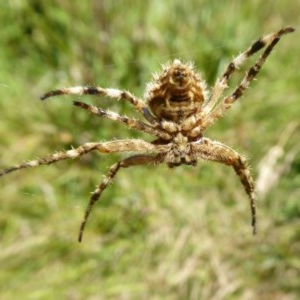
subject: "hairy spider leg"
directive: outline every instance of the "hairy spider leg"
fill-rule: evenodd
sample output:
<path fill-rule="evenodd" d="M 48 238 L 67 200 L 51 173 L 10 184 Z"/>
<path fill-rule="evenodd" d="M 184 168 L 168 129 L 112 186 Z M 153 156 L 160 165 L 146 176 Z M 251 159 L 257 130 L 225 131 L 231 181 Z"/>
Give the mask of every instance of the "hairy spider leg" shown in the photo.
<path fill-rule="evenodd" d="M 7 168 L 0 172 L 0 176 L 6 175 L 7 174 L 11 172 L 26 168 L 35 167 L 39 166 L 40 165 L 47 165 L 58 162 L 58 161 L 67 159 L 71 158 L 75 158 L 83 155 L 87 153 L 98 149 L 99 147 L 106 148 L 106 146 L 102 143 L 86 143 L 77 148 L 64 151 L 57 152 L 49 156 L 44 158 L 40 158 L 33 160 L 17 165 Z"/>
<path fill-rule="evenodd" d="M 211 96 L 208 101 L 205 105 L 204 110 L 206 112 L 210 112 L 215 106 L 218 100 L 223 92 L 228 86 L 228 82 L 234 71 L 238 69 L 248 58 L 263 48 L 267 45 L 272 44 L 268 51 L 266 51 L 264 55 L 268 56 L 272 49 L 281 37 L 282 35 L 293 32 L 296 29 L 289 27 L 280 30 L 274 33 L 265 36 L 259 39 L 255 42 L 245 51 L 241 53 L 229 63 L 225 71 L 221 77 L 217 81 L 215 85 Z"/>
<path fill-rule="evenodd" d="M 93 206 L 99 199 L 102 193 L 112 181 L 116 175 L 120 168 L 126 168 L 132 166 L 150 164 L 157 164 L 162 162 L 162 159 L 159 159 L 159 155 L 155 156 L 143 155 L 136 155 L 122 160 L 114 164 L 110 167 L 108 172 L 100 184 L 96 188 L 91 197 L 85 212 L 80 228 L 79 232 L 78 241 L 81 242 L 83 237 L 84 230 L 89 216 L 92 210 Z"/>
<path fill-rule="evenodd" d="M 160 138 L 168 140 L 172 138 L 168 133 L 163 130 L 164 129 L 159 130 L 145 123 L 135 119 L 120 115 L 117 113 L 105 110 L 101 108 L 78 101 L 74 101 L 73 104 L 78 107 L 80 107 L 91 112 L 92 113 L 98 116 L 113 120 L 124 124 L 133 129 L 136 129 L 149 134 L 154 135 Z"/>
<path fill-rule="evenodd" d="M 89 152 L 96 150 L 102 153 L 128 152 L 153 152 L 157 153 L 158 150 L 164 151 L 163 147 L 160 147 L 163 149 L 159 149 L 150 143 L 137 139 L 129 139 L 125 140 L 118 140 L 107 142 L 94 142 L 86 143 L 76 148 L 64 151 L 57 152 L 44 158 L 40 158 L 33 160 L 17 165 L 5 169 L 0 172 L 0 177 L 7 174 L 18 170 L 27 168 L 36 167 L 40 165 L 47 165 L 58 162 L 58 161 L 72 158 L 73 159 L 81 156 Z"/>
<path fill-rule="evenodd" d="M 233 93 L 228 96 L 223 98 L 219 104 L 208 114 L 207 114 L 202 123 L 202 128 L 204 129 L 211 125 L 213 122 L 221 117 L 225 111 L 229 109 L 236 100 L 240 98 L 248 87 L 251 82 L 258 73 L 276 44 L 278 43 L 282 35 L 295 31 L 293 28 L 286 28 L 274 33 L 269 35 L 264 38 L 264 43 L 268 43 L 267 47 L 254 65 L 249 69 L 239 85 L 233 92 Z M 258 40 L 257 45 L 262 44 L 262 40 L 260 43 Z"/>
<path fill-rule="evenodd" d="M 134 139 L 130 140 L 119 140 L 101 143 L 87 143 L 70 150 L 58 152 L 47 157 L 34 160 L 5 169 L 0 172 L 0 177 L 14 171 L 26 168 L 35 167 L 42 165 L 48 165 L 63 160 L 71 158 L 73 159 L 81 156 L 89 152 L 96 150 L 102 153 L 127 152 L 156 153 L 156 156 L 144 155 L 138 155 L 130 157 L 112 165 L 108 173 L 102 182 L 93 193 L 88 206 L 82 223 L 80 228 L 79 239 L 77 240 L 81 241 L 85 225 L 93 205 L 99 198 L 104 189 L 106 188 L 116 174 L 119 168 L 124 168 L 135 165 L 154 164 L 163 162 L 164 155 L 160 154 L 168 151 L 168 145 L 153 145 L 142 140 Z"/>
<path fill-rule="evenodd" d="M 145 118 L 145 119 L 151 123 L 157 123 L 155 118 L 150 112 L 145 102 L 131 94 L 130 92 L 112 88 L 92 87 L 88 87 L 76 86 L 74 87 L 62 88 L 48 92 L 39 98 L 42 100 L 44 100 L 50 97 L 62 95 L 89 95 L 104 96 L 115 99 L 119 100 L 120 99 L 124 100 L 132 104 L 136 110 L 138 110 Z"/>
<path fill-rule="evenodd" d="M 194 153 L 199 157 L 205 160 L 213 161 L 223 163 L 227 165 L 232 166 L 236 173 L 239 177 L 241 182 L 243 185 L 245 190 L 249 197 L 250 201 L 251 214 L 252 218 L 251 222 L 253 230 L 253 234 L 256 234 L 256 208 L 255 203 L 254 182 L 250 173 L 250 171 L 245 158 L 240 155 L 235 151 L 229 147 L 217 141 L 212 140 L 207 138 L 202 138 L 201 140 L 196 142 L 192 144 Z"/>

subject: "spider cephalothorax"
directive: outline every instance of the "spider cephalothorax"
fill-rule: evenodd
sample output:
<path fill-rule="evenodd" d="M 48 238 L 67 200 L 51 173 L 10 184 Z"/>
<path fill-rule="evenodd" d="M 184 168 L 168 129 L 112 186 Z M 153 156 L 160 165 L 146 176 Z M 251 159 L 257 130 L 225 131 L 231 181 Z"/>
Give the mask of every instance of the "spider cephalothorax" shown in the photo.
<path fill-rule="evenodd" d="M 294 32 L 293 28 L 287 27 L 261 38 L 254 43 L 245 51 L 240 54 L 229 64 L 208 95 L 206 85 L 200 74 L 195 71 L 193 64 L 189 63 L 184 63 L 177 59 L 163 66 L 161 73 L 154 75 L 152 81 L 147 85 L 144 100 L 137 98 L 128 92 L 110 88 L 92 87 L 76 87 L 64 88 L 46 93 L 41 99 L 59 95 L 81 95 L 86 94 L 102 96 L 128 101 L 144 117 L 145 121 L 137 120 L 81 102 L 75 100 L 74 105 L 89 111 L 93 114 L 125 124 L 129 127 L 152 135 L 157 138 L 151 143 L 140 139 L 131 139 L 86 143 L 74 149 L 56 153 L 45 158 L 32 160 L 3 170 L 0 175 L 4 175 L 13 171 L 25 168 L 51 164 L 61 160 L 79 157 L 89 152 L 96 150 L 102 153 L 125 152 L 134 152 L 134 155 L 119 161 L 111 166 L 108 173 L 92 194 L 80 228 L 79 241 L 81 241 L 86 223 L 93 206 L 117 173 L 119 169 L 137 165 L 166 163 L 170 168 L 183 164 L 195 166 L 199 159 L 219 162 L 233 167 L 250 199 L 253 233 L 256 233 L 256 216 L 254 186 L 245 158 L 231 148 L 219 142 L 203 136 L 203 131 L 221 117 L 243 93 L 260 70 L 266 59 L 283 34 Z M 266 46 L 266 48 L 254 65 L 250 68 L 238 86 L 227 96 L 221 97 L 234 71 L 249 57 Z"/>

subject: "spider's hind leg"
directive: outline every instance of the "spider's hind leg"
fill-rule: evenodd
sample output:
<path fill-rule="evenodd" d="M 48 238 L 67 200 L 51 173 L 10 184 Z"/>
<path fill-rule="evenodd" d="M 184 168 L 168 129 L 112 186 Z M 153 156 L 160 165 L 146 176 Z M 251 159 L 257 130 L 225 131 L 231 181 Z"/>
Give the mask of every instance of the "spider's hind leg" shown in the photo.
<path fill-rule="evenodd" d="M 51 97 L 63 95 L 79 95 L 79 96 L 83 95 L 102 96 L 120 100 L 120 99 L 128 102 L 132 104 L 136 110 L 140 112 L 145 118 L 147 120 L 151 123 L 156 123 L 156 119 L 150 112 L 148 107 L 143 100 L 139 99 L 129 92 L 113 88 L 109 88 L 81 86 L 76 86 L 72 87 L 68 87 L 55 90 L 46 93 L 40 97 L 41 101 Z"/>
<path fill-rule="evenodd" d="M 293 32 L 296 29 L 289 27 L 281 29 L 277 32 L 268 35 L 258 40 L 250 47 L 246 51 L 242 53 L 230 63 L 227 69 L 220 80 L 218 81 L 214 90 L 211 102 L 208 102 L 207 106 L 205 107 L 205 111 L 207 114 L 202 124 L 202 128 L 204 129 L 211 125 L 214 121 L 220 118 L 224 113 L 227 110 L 232 106 L 234 102 L 242 96 L 244 92 L 255 77 L 261 69 L 267 58 L 270 54 L 275 46 L 283 35 Z M 254 65 L 249 69 L 239 85 L 229 96 L 225 97 L 216 105 L 217 101 L 219 97 L 223 91 L 227 86 L 228 79 L 241 63 L 245 61 L 249 57 L 256 52 L 267 45 L 266 48 Z M 217 96 L 213 95 L 217 93 Z"/>
<path fill-rule="evenodd" d="M 111 166 L 107 174 L 104 178 L 102 182 L 97 186 L 91 197 L 85 212 L 80 228 L 78 239 L 79 242 L 81 242 L 83 237 L 83 233 L 85 228 L 86 223 L 91 212 L 93 206 L 99 199 L 102 193 L 112 181 L 116 175 L 120 168 L 125 168 L 136 165 L 156 164 L 161 162 L 158 156 L 140 155 L 135 155 L 137 156 L 132 156 L 116 163 Z"/>
<path fill-rule="evenodd" d="M 161 131 L 163 130 L 158 130 L 154 127 L 150 125 L 139 120 L 120 115 L 117 113 L 102 109 L 102 108 L 87 104 L 83 102 L 78 101 L 74 101 L 73 104 L 78 107 L 82 108 L 98 116 L 102 117 L 125 124 L 126 125 L 130 128 L 136 129 L 141 131 L 144 132 L 155 135 L 164 139 L 169 139 L 172 137 L 166 132 Z"/>

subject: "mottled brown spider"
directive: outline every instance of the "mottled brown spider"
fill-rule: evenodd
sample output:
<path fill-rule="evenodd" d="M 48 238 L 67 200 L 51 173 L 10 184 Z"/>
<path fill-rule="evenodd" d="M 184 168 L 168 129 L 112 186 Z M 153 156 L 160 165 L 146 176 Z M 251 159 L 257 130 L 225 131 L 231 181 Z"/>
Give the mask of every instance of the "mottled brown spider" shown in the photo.
<path fill-rule="evenodd" d="M 96 150 L 102 153 L 127 152 L 134 152 L 134 155 L 119 161 L 111 166 L 107 174 L 92 194 L 81 225 L 78 240 L 81 241 L 86 223 L 93 206 L 120 169 L 132 166 L 150 164 L 154 165 L 165 163 L 171 168 L 183 164 L 195 166 L 200 159 L 219 162 L 233 167 L 250 199 L 253 233 L 256 234 L 256 214 L 254 188 L 254 184 L 245 158 L 229 147 L 217 141 L 212 140 L 203 136 L 203 131 L 223 115 L 243 93 L 260 70 L 273 48 L 284 34 L 294 32 L 293 28 L 287 27 L 259 39 L 230 62 L 222 76 L 218 79 L 209 96 L 205 82 L 201 75 L 196 71 L 192 63 L 184 63 L 177 59 L 162 66 L 162 72 L 154 75 L 152 81 L 147 85 L 143 101 L 128 92 L 110 88 L 92 87 L 72 87 L 51 91 L 42 96 L 42 100 L 53 96 L 64 95 L 81 95 L 85 94 L 110 97 L 118 100 L 122 99 L 132 104 L 135 109 L 143 115 L 145 122 L 111 112 L 98 107 L 75 101 L 74 105 L 89 111 L 93 114 L 125 124 L 129 127 L 152 135 L 157 138 L 151 143 L 140 139 L 131 139 L 102 142 L 90 142 L 70 150 L 56 153 L 44 158 L 32 160 L 3 170 L 0 176 L 20 169 L 51 164 L 66 159 L 79 157 L 89 152 Z M 220 99 L 233 73 L 245 60 L 266 46 L 266 48 L 256 62 L 248 71 L 240 83 L 231 94 Z"/>

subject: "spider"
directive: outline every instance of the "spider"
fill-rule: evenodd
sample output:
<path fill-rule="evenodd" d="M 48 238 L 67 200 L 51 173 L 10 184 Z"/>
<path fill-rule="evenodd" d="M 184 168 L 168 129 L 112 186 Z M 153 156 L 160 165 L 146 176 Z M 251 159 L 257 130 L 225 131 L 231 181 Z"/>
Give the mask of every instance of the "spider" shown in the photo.
<path fill-rule="evenodd" d="M 60 95 L 82 95 L 86 94 L 107 97 L 128 102 L 144 117 L 144 121 L 128 117 L 91 105 L 75 100 L 73 104 L 98 116 L 122 123 L 131 128 L 157 137 L 151 142 L 147 142 L 141 139 L 130 139 L 101 142 L 89 142 L 72 149 L 55 153 L 47 157 L 33 160 L 5 169 L 0 173 L 0 177 L 14 171 L 26 168 L 52 164 L 61 160 L 77 158 L 89 152 L 96 151 L 102 153 L 131 152 L 135 154 L 119 161 L 112 165 L 103 180 L 96 188 L 91 196 L 80 227 L 78 241 L 81 242 L 87 221 L 94 205 L 120 169 L 140 165 L 157 165 L 165 162 L 170 169 L 183 164 L 196 166 L 198 159 L 218 162 L 232 167 L 239 178 L 250 200 L 252 231 L 256 234 L 256 214 L 254 184 L 245 157 L 226 145 L 203 136 L 203 132 L 224 114 L 243 94 L 259 71 L 276 44 L 283 35 L 294 31 L 294 28 L 286 27 L 274 33 L 264 36 L 252 44 L 248 49 L 241 53 L 230 62 L 221 76 L 216 82 L 210 94 L 203 78 L 194 68 L 193 63 L 185 63 L 176 59 L 162 66 L 160 74 L 154 74 L 151 82 L 147 84 L 143 100 L 136 97 L 129 92 L 112 88 L 92 87 L 83 87 L 79 86 L 64 88 L 48 92 L 42 96 L 41 100 Z M 253 66 L 248 70 L 238 86 L 229 95 L 221 97 L 233 73 L 251 56 L 266 46 L 264 51 Z"/>

